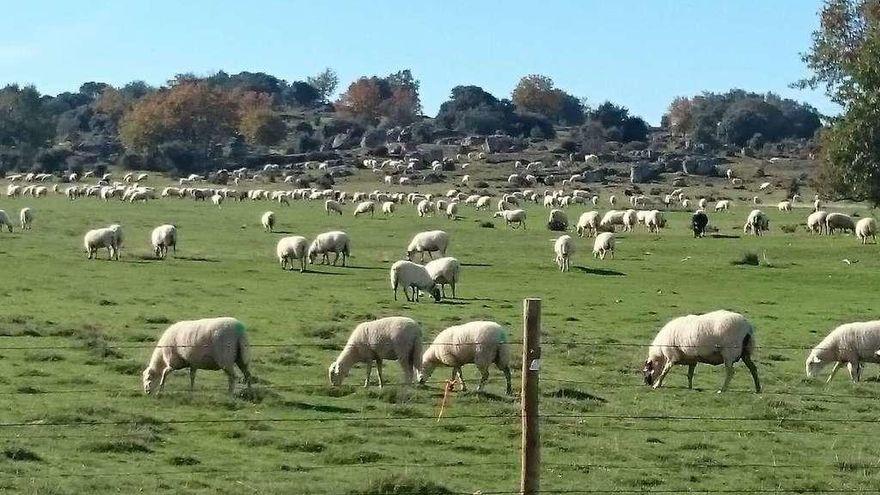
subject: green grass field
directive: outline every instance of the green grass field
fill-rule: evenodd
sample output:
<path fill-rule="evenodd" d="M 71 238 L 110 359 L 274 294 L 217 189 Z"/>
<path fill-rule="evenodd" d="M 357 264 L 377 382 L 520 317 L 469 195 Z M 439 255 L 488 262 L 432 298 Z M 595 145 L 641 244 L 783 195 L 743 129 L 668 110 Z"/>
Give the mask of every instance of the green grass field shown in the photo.
<path fill-rule="evenodd" d="M 26 204 L 37 211 L 33 232 L 0 233 L 0 251 L 4 262 L 0 327 L 0 444 L 0 490 L 18 493 L 359 493 L 373 482 L 395 476 L 436 483 L 456 492 L 514 492 L 519 485 L 519 402 L 503 395 L 503 378 L 494 370 L 486 393 L 454 393 L 442 420 L 435 419 L 448 370 L 437 370 L 430 388 L 402 390 L 396 363 L 385 367 L 391 387 L 362 389 L 363 368 L 355 369 L 342 388 L 329 388 L 326 370 L 353 327 L 364 320 L 393 315 L 411 316 L 423 324 L 428 340 L 446 326 L 475 319 L 491 319 L 509 327 L 515 341 L 521 333 L 522 298 L 543 298 L 542 432 L 544 490 L 670 491 L 767 490 L 775 491 L 880 490 L 880 448 L 875 445 L 880 387 L 873 368 L 854 386 L 842 372 L 831 385 L 803 377 L 806 350 L 839 323 L 876 318 L 880 300 L 880 261 L 876 245 L 861 246 L 852 236 L 812 237 L 802 230 L 784 235 L 779 225 L 803 223 L 807 209 L 784 215 L 767 204 L 772 230 L 766 237 L 692 239 L 688 213 L 673 213 L 663 234 L 619 234 L 615 260 L 600 262 L 591 257 L 592 239 L 579 239 L 571 273 L 557 272 L 544 208 L 530 207 L 528 231 L 481 227 L 491 214 L 462 207 L 460 221 L 418 217 L 408 205 L 391 218 L 326 217 L 320 203 L 225 203 L 222 209 L 188 200 L 161 200 L 135 205 L 89 199 L 3 199 L 0 206 L 13 216 Z M 759 347 L 755 358 L 766 392 L 754 395 L 748 373 L 738 364 L 731 392 L 717 395 L 723 369 L 698 366 L 693 391 L 686 389 L 685 367 L 674 370 L 660 391 L 644 387 L 640 372 L 648 344 L 662 324 L 676 316 L 721 308 L 742 312 L 756 325 Z M 248 325 L 256 383 L 254 397 L 228 399 L 222 373 L 201 371 L 191 395 L 185 371 L 172 376 L 162 397 L 144 396 L 139 377 L 159 333 L 174 321 L 221 315 L 236 316 Z M 447 230 L 452 238 L 449 253 L 464 264 L 458 299 L 441 303 L 393 301 L 387 273 L 414 233 L 435 228 Z M 282 272 L 273 256 L 280 235 L 262 232 L 258 217 L 269 208 L 277 212 L 278 230 L 308 237 L 330 229 L 345 229 L 352 238 L 351 268 L 314 266 L 309 273 Z M 127 243 L 120 262 L 87 261 L 81 245 L 86 229 L 122 223 Z M 176 223 L 180 237 L 177 256 L 154 262 L 149 247 L 149 231 L 160 223 Z M 738 237 L 749 207 L 741 205 L 728 213 L 709 215 L 722 234 Z M 749 251 L 759 254 L 761 266 L 733 265 Z M 476 370 L 469 366 L 464 373 L 475 386 Z M 572 225 L 584 207 L 569 209 Z"/>

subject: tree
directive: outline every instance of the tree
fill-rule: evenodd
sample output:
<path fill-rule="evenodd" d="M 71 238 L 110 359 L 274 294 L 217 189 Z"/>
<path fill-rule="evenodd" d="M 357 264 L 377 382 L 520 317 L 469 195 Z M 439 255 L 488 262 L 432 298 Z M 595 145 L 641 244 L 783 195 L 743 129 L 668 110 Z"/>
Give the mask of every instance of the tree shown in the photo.
<path fill-rule="evenodd" d="M 322 95 L 316 88 L 307 82 L 299 81 L 294 81 L 283 91 L 284 101 L 290 105 L 302 107 L 310 107 L 322 100 Z"/>
<path fill-rule="evenodd" d="M 316 89 L 319 95 L 320 101 L 325 103 L 328 102 L 338 86 L 339 82 L 338 76 L 334 70 L 329 67 L 315 76 L 307 78 L 307 83 Z"/>
<path fill-rule="evenodd" d="M 583 106 L 579 99 L 555 87 L 551 78 L 533 73 L 520 79 L 512 94 L 512 100 L 518 109 L 539 114 L 561 124 L 570 125 L 578 125 L 583 123 L 584 119 Z"/>
<path fill-rule="evenodd" d="M 755 134 L 760 134 L 766 139 L 774 141 L 779 138 L 783 124 L 783 116 L 781 111 L 776 107 L 762 100 L 752 99 L 743 99 L 729 106 L 723 116 L 717 128 L 718 138 L 725 143 L 738 146 L 744 146 Z"/>
<path fill-rule="evenodd" d="M 283 119 L 272 107 L 272 99 L 270 95 L 263 93 L 248 92 L 235 98 L 239 103 L 239 116 L 238 129 L 242 136 L 251 144 L 265 146 L 272 146 L 281 141 L 286 136 L 286 126 Z"/>
<path fill-rule="evenodd" d="M 86 96 L 91 100 L 98 98 L 106 89 L 111 87 L 110 85 L 102 82 L 86 82 L 81 85 L 79 89 L 79 93 Z"/>
<path fill-rule="evenodd" d="M 54 126 L 50 115 L 45 111 L 44 104 L 39 92 L 32 86 L 21 87 L 14 84 L 0 89 L 0 145 L 7 146 L 17 146 L 38 147 L 44 145 L 52 136 L 54 132 Z"/>
<path fill-rule="evenodd" d="M 380 116 L 383 97 L 382 85 L 379 79 L 375 77 L 370 78 L 363 77 L 353 82 L 348 88 L 340 97 L 336 105 L 338 110 L 353 116 L 370 120 L 376 119 Z"/>
<path fill-rule="evenodd" d="M 606 101 L 590 112 L 590 119 L 595 122 L 598 122 L 605 131 L 608 139 L 614 141 L 630 142 L 633 141 L 644 141 L 647 137 L 648 129 L 648 125 L 642 118 L 635 116 L 630 116 L 628 108 Z"/>
<path fill-rule="evenodd" d="M 408 124 L 414 121 L 420 112 L 421 108 L 418 92 L 419 82 L 413 78 L 410 70 L 403 70 L 383 78 L 374 76 L 370 77 L 362 77 L 352 83 L 340 97 L 336 104 L 337 110 L 362 120 L 369 121 L 375 121 L 381 117 L 387 118 L 392 124 Z"/>
<path fill-rule="evenodd" d="M 669 130 L 674 133 L 681 134 L 685 134 L 692 128 L 693 122 L 693 102 L 690 98 L 684 97 L 676 97 L 670 104 L 667 112 L 668 124 Z"/>
<path fill-rule="evenodd" d="M 139 152 L 148 152 L 154 150 L 162 143 L 176 140 L 186 143 L 199 151 L 203 157 L 210 158 L 215 145 L 233 135 L 237 121 L 237 105 L 230 93 L 217 88 L 213 88 L 202 82 L 196 83 L 181 83 L 143 98 L 124 116 L 121 125 L 120 136 L 126 147 Z"/>

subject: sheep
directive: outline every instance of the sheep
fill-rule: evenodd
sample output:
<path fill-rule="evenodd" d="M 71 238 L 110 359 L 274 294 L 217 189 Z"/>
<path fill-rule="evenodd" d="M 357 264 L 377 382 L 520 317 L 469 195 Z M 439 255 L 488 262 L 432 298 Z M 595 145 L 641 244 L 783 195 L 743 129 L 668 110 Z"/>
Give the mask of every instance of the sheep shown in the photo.
<path fill-rule="evenodd" d="M 821 234 L 826 233 L 826 229 L 825 220 L 828 214 L 826 211 L 819 210 L 812 213 L 808 216 L 807 221 L 807 226 L 810 232 L 815 234 L 816 233 Z"/>
<path fill-rule="evenodd" d="M 753 200 L 753 204 L 758 205 L 762 204 L 763 202 L 762 198 L 761 198 L 758 196 L 754 196 L 752 202 Z"/>
<path fill-rule="evenodd" d="M 418 203 L 417 208 L 417 212 L 419 217 L 423 217 L 427 215 L 433 211 L 433 206 L 432 202 L 426 199 L 423 199 Z"/>
<path fill-rule="evenodd" d="M 726 371 L 725 377 L 719 393 L 726 391 L 734 373 L 733 364 L 741 359 L 752 375 L 756 392 L 760 393 L 761 387 L 756 367 L 751 358 L 756 344 L 754 327 L 740 314 L 722 310 L 698 315 L 689 315 L 676 318 L 663 326 L 654 339 L 650 347 L 643 371 L 645 383 L 655 389 L 659 388 L 672 367 L 677 364 L 688 365 L 688 389 L 692 388 L 694 370 L 698 363 L 717 365 L 724 364 Z"/>
<path fill-rule="evenodd" d="M 475 205 L 475 210 L 478 210 L 485 209 L 489 206 L 491 199 L 491 197 L 487 196 L 482 196 L 476 200 Z"/>
<path fill-rule="evenodd" d="M 525 221 L 527 217 L 526 211 L 521 209 L 498 211 L 493 214 L 493 218 L 504 218 L 506 225 L 513 229 L 520 227 L 526 230 L 526 225 Z"/>
<path fill-rule="evenodd" d="M 382 203 L 382 211 L 383 215 L 387 215 L 395 213 L 394 212 L 395 206 L 394 202 L 390 201 L 386 201 Z"/>
<path fill-rule="evenodd" d="M 610 253 L 612 259 L 614 259 L 614 255 L 615 243 L 616 243 L 614 234 L 609 232 L 605 232 L 598 234 L 594 242 L 593 250 L 593 254 L 595 258 L 605 259 L 606 254 Z"/>
<path fill-rule="evenodd" d="M 705 235 L 709 220 L 708 216 L 704 210 L 698 210 L 691 216 L 691 224 L 693 233 L 695 238 L 700 237 L 704 237 Z"/>
<path fill-rule="evenodd" d="M 599 226 L 599 212 L 595 211 L 588 211 L 581 214 L 576 225 L 576 233 L 581 237 L 588 233 L 590 237 L 594 236 L 598 232 Z"/>
<path fill-rule="evenodd" d="M 334 200 L 327 199 L 324 204 L 324 208 L 327 215 L 329 215 L 332 213 L 337 213 L 341 216 L 343 214 L 342 207 L 340 203 Z"/>
<path fill-rule="evenodd" d="M 609 198 L 609 204 L 612 206 L 616 205 L 617 199 L 615 195 L 611 195 Z"/>
<path fill-rule="evenodd" d="M 368 212 L 370 213 L 371 217 L 374 216 L 375 206 L 375 202 L 371 201 L 363 201 L 357 205 L 354 211 L 353 215 L 356 217 L 361 214 L 365 214 Z"/>
<path fill-rule="evenodd" d="M 276 220 L 275 214 L 271 211 L 267 211 L 262 215 L 261 219 L 261 223 L 265 231 L 269 232 L 273 231 Z"/>
<path fill-rule="evenodd" d="M 424 256 L 426 252 L 431 259 L 433 259 L 432 252 L 437 251 L 441 257 L 445 256 L 449 241 L 449 234 L 441 230 L 420 232 L 413 237 L 406 250 L 406 260 L 412 260 L 413 254 L 417 252 L 420 253 L 420 260 L 424 262 Z"/>
<path fill-rule="evenodd" d="M 687 210 L 690 209 L 690 201 L 689 199 L 685 199 L 681 201 L 681 205 L 683 209 Z"/>
<path fill-rule="evenodd" d="M 759 237 L 765 231 L 769 231 L 769 218 L 760 210 L 756 209 L 751 211 L 744 225 L 743 230 L 744 233 L 751 233 Z"/>
<path fill-rule="evenodd" d="M 462 374 L 462 366 L 473 362 L 482 374 L 477 390 L 482 391 L 489 377 L 489 365 L 494 364 L 504 374 L 506 382 L 506 394 L 512 394 L 510 363 L 510 355 L 507 332 L 499 324 L 489 321 L 473 321 L 460 325 L 452 326 L 440 332 L 426 350 L 421 359 L 421 374 L 419 381 L 422 385 L 427 381 L 435 368 L 441 365 L 452 367 L 452 380 L 458 379 L 462 392 L 467 390 Z"/>
<path fill-rule="evenodd" d="M 644 219 L 645 226 L 648 228 L 649 232 L 655 233 L 659 233 L 661 228 L 665 227 L 666 221 L 661 211 L 657 210 L 652 210 L 647 212 Z"/>
<path fill-rule="evenodd" d="M 839 213 L 829 213 L 825 219 L 825 223 L 828 234 L 833 234 L 836 229 L 844 231 L 855 231 L 855 224 L 852 218 L 847 215 Z"/>
<path fill-rule="evenodd" d="M 6 226 L 8 230 L 8 232 L 12 232 L 13 228 L 12 222 L 10 220 L 8 216 L 4 210 L 0 210 L 0 230 L 2 230 L 2 226 Z"/>
<path fill-rule="evenodd" d="M 780 212 L 791 212 L 792 210 L 792 205 L 791 201 L 785 200 L 778 203 L 777 207 Z"/>
<path fill-rule="evenodd" d="M 876 245 L 877 221 L 873 218 L 863 218 L 858 221 L 856 225 L 855 231 L 862 244 L 868 244 L 868 238 L 871 237 Z"/>
<path fill-rule="evenodd" d="M 727 211 L 731 207 L 731 203 L 730 200 L 720 200 L 715 204 L 714 209 L 715 212 L 723 211 Z"/>
<path fill-rule="evenodd" d="M 550 213 L 547 224 L 549 229 L 552 231 L 566 231 L 568 227 L 568 219 L 566 214 L 561 210 L 557 209 L 553 209 Z"/>
<path fill-rule="evenodd" d="M 224 196 L 218 193 L 216 193 L 210 197 L 213 205 L 220 207 L 224 199 Z"/>
<path fill-rule="evenodd" d="M 407 300 L 411 302 L 418 302 L 421 289 L 427 291 L 434 297 L 435 301 L 439 302 L 441 298 L 441 293 L 439 288 L 430 275 L 424 266 L 407 260 L 401 260 L 394 263 L 390 270 L 390 281 L 394 296 L 396 302 L 398 288 L 402 288 Z M 412 298 L 407 289 L 412 289 Z"/>
<path fill-rule="evenodd" d="M 378 384 L 380 388 L 384 386 L 382 367 L 382 360 L 398 360 L 404 375 L 404 383 L 411 384 L 418 375 L 419 361 L 422 350 L 422 328 L 416 321 L 405 317 L 387 317 L 358 324 L 350 335 L 343 349 L 329 368 L 328 373 L 329 380 L 332 386 L 341 386 L 353 366 L 358 363 L 367 363 L 367 375 L 363 387 L 369 387 L 373 362 L 375 361 L 379 379 Z"/>
<path fill-rule="evenodd" d="M 556 239 L 554 245 L 555 261 L 561 271 L 564 272 L 569 271 L 571 258 L 575 251 L 575 243 L 571 236 L 567 235 L 563 235 Z"/>
<path fill-rule="evenodd" d="M 291 260 L 296 259 L 300 260 L 300 272 L 304 274 L 306 266 L 308 246 L 309 246 L 307 239 L 301 236 L 288 236 L 280 239 L 276 246 L 276 255 L 282 270 L 293 269 L 293 264 Z"/>
<path fill-rule="evenodd" d="M 30 207 L 25 207 L 20 210 L 20 214 L 19 216 L 21 228 L 23 231 L 32 229 L 32 223 L 34 215 L 33 211 Z"/>
<path fill-rule="evenodd" d="M 169 224 L 157 226 L 151 233 L 151 243 L 155 256 L 160 259 L 164 259 L 167 255 L 169 246 L 171 247 L 176 256 L 177 227 L 173 225 Z"/>
<path fill-rule="evenodd" d="M 460 267 L 460 263 L 455 257 L 445 257 L 430 261 L 424 265 L 435 284 L 439 284 L 442 298 L 446 298 L 445 291 L 445 285 L 448 284 L 451 286 L 452 294 L 452 299 L 456 298 L 455 290 L 459 277 Z"/>
<path fill-rule="evenodd" d="M 707 199 L 703 198 L 700 198 L 698 202 L 698 208 L 701 209 L 706 209 L 708 202 L 707 204 Z"/>
<path fill-rule="evenodd" d="M 835 363 L 826 383 L 831 381 L 841 364 L 846 364 L 852 381 L 859 383 L 863 362 L 880 363 L 880 321 L 857 322 L 840 325 L 830 332 L 810 353 L 806 360 L 805 366 L 807 377 L 814 377 L 831 362 Z"/>
<path fill-rule="evenodd" d="M 744 183 L 742 179 L 740 178 L 734 178 L 729 180 L 731 180 L 731 185 L 735 187 L 742 187 Z"/>
<path fill-rule="evenodd" d="M 770 189 L 772 185 L 770 182 L 764 182 L 759 186 L 759 190 L 764 191 Z"/>
<path fill-rule="evenodd" d="M 309 247 L 307 254 L 310 264 L 314 264 L 318 254 L 322 255 L 321 265 L 329 263 L 328 253 L 335 253 L 333 264 L 335 266 L 341 255 L 342 259 L 342 266 L 346 266 L 346 261 L 350 254 L 350 240 L 348 234 L 342 231 L 330 231 L 318 235 L 312 242 Z"/>
<path fill-rule="evenodd" d="M 600 226 L 603 230 L 614 231 L 614 225 L 623 225 L 623 219 L 626 211 L 613 210 L 609 210 L 601 219 Z"/>
<path fill-rule="evenodd" d="M 816 212 L 820 211 L 822 204 L 820 199 L 816 198 L 813 204 L 813 211 Z"/>
<path fill-rule="evenodd" d="M 630 209 L 625 211 L 623 217 L 623 221 L 624 231 L 633 232 L 635 226 L 638 222 L 638 216 L 636 210 Z"/>
<path fill-rule="evenodd" d="M 84 246 L 88 255 L 88 259 L 97 259 L 97 251 L 101 248 L 108 248 L 108 259 L 119 259 L 119 251 L 122 239 L 121 230 L 117 224 L 112 226 L 98 229 L 94 229 L 87 232 L 84 237 Z"/>
<path fill-rule="evenodd" d="M 446 207 L 446 215 L 448 219 L 455 220 L 459 217 L 457 217 L 458 207 L 458 203 L 452 202 Z"/>
<path fill-rule="evenodd" d="M 228 394 L 233 395 L 235 387 L 235 365 L 241 370 L 249 391 L 251 384 L 251 377 L 249 369 L 249 346 L 244 324 L 235 318 L 227 317 L 219 317 L 178 322 L 168 327 L 159 339 L 147 367 L 142 373 L 143 389 L 146 394 L 152 394 L 158 388 L 158 394 L 162 391 L 168 376 L 174 370 L 189 368 L 190 380 L 190 392 L 193 388 L 197 369 L 216 370 L 224 370 L 228 379 Z"/>

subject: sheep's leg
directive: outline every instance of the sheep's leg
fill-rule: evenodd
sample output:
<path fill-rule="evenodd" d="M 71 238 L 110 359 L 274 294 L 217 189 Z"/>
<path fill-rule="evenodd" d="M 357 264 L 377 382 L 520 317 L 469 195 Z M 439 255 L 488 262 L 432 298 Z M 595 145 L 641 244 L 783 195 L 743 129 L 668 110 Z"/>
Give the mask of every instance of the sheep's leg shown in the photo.
<path fill-rule="evenodd" d="M 693 389 L 692 385 L 694 372 L 696 367 L 696 366 L 695 362 L 694 364 L 689 364 L 688 367 L 687 377 L 688 379 L 688 389 Z"/>
<path fill-rule="evenodd" d="M 161 393 L 164 389 L 164 387 L 167 377 L 173 370 L 171 367 L 166 365 L 166 366 L 163 370 L 160 378 L 159 387 L 159 392 Z"/>
<path fill-rule="evenodd" d="M 366 368 L 367 368 L 366 378 L 364 384 L 364 388 L 369 387 L 372 369 L 372 360 L 368 361 L 367 360 L 367 364 Z"/>
<path fill-rule="evenodd" d="M 479 369 L 481 376 L 480 382 L 478 386 L 477 391 L 479 392 L 483 391 L 485 385 L 489 377 L 489 373 L 488 366 L 484 366 Z"/>
<path fill-rule="evenodd" d="M 503 367 L 503 368 L 499 366 L 499 368 L 505 376 L 506 384 L 506 391 L 507 395 L 511 395 L 512 393 L 511 372 L 509 367 Z"/>
<path fill-rule="evenodd" d="M 837 372 L 841 365 L 840 361 L 837 362 L 836 361 L 829 376 L 825 383 L 827 384 L 831 382 L 834 376 Z"/>
<path fill-rule="evenodd" d="M 454 371 L 457 370 L 458 379 L 461 386 L 461 390 L 463 391 L 467 391 L 467 387 L 463 378 L 462 369 L 461 365 L 460 367 L 456 367 Z"/>
<path fill-rule="evenodd" d="M 861 366 L 859 360 L 855 360 L 847 363 L 848 370 L 852 379 L 853 383 L 858 383 L 860 380 L 860 376 Z"/>
<path fill-rule="evenodd" d="M 742 359 L 752 376 L 755 385 L 756 393 L 761 393 L 761 388 L 760 381 L 758 376 L 757 369 L 754 363 L 749 355 L 743 355 Z"/>
<path fill-rule="evenodd" d="M 306 266 L 306 258 L 304 257 L 303 256 L 300 260 L 301 268 L 300 272 L 303 273 L 305 272 Z"/>
<path fill-rule="evenodd" d="M 190 379 L 190 392 L 191 394 L 194 390 L 194 385 L 196 374 L 196 368 L 192 367 L 191 366 L 189 371 Z"/>
<path fill-rule="evenodd" d="M 456 284 L 454 280 L 449 284 L 451 285 L 452 293 L 452 298 L 454 299 L 456 298 L 455 287 Z M 445 298 L 445 295 L 444 296 Z"/>
<path fill-rule="evenodd" d="M 380 388 L 382 388 L 384 384 L 383 376 L 382 371 L 382 360 L 377 358 L 376 360 L 376 364 L 378 377 L 379 383 L 378 381 L 379 387 Z"/>
<path fill-rule="evenodd" d="M 654 390 L 658 388 L 662 385 L 662 382 L 667 374 L 671 371 L 673 364 L 670 362 L 668 360 L 653 386 Z"/>
<path fill-rule="evenodd" d="M 733 376 L 734 372 L 733 363 L 731 362 L 725 362 L 725 377 L 721 389 L 717 392 L 720 393 L 726 391 Z"/>
<path fill-rule="evenodd" d="M 224 370 L 227 376 L 228 382 L 228 393 L 230 396 L 234 396 L 235 384 L 235 374 L 233 369 L 231 365 Z"/>

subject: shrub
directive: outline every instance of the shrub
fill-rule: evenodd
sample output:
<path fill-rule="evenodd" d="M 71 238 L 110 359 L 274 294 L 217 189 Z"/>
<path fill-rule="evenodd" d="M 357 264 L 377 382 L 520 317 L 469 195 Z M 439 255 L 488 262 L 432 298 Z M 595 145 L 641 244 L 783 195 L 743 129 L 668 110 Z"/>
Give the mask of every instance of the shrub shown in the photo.
<path fill-rule="evenodd" d="M 732 261 L 732 264 L 742 266 L 746 265 L 751 266 L 757 266 L 760 264 L 760 260 L 758 254 L 753 252 L 746 252 L 741 255 L 740 259 Z"/>
<path fill-rule="evenodd" d="M 443 486 L 430 481 L 411 478 L 403 476 L 395 476 L 373 481 L 365 488 L 349 491 L 347 495 L 451 495 L 453 492 Z"/>
<path fill-rule="evenodd" d="M 783 224 L 779 226 L 779 227 L 781 231 L 788 234 L 792 234 L 796 232 L 799 225 L 795 224 Z"/>

